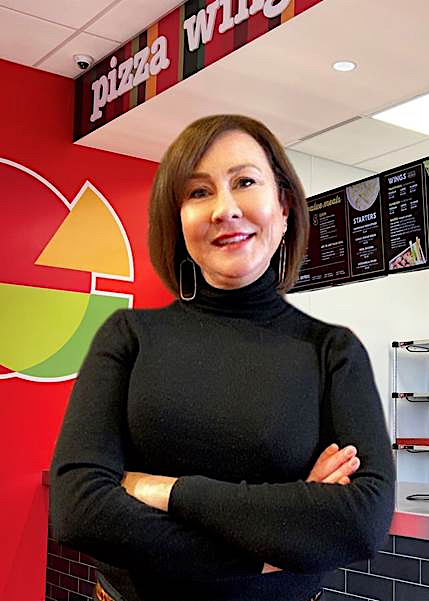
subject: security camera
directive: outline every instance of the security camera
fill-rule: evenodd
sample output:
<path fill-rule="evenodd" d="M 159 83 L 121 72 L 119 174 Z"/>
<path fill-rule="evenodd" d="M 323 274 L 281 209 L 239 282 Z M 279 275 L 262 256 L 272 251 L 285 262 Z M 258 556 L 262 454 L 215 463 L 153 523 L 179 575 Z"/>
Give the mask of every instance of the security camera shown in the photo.
<path fill-rule="evenodd" d="M 73 56 L 73 58 L 78 67 L 82 70 L 86 70 L 93 64 L 94 60 L 91 56 L 82 54 L 77 54 Z"/>

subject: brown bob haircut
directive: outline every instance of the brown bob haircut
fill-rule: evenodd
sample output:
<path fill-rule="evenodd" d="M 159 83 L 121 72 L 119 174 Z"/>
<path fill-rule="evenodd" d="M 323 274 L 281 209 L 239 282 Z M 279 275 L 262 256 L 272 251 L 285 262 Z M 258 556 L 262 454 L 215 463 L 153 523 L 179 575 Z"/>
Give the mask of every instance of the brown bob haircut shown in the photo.
<path fill-rule="evenodd" d="M 308 207 L 301 183 L 287 157 L 281 144 L 266 126 L 259 122 L 246 116 L 228 114 L 204 117 L 190 124 L 176 139 L 167 150 L 157 170 L 151 194 L 149 213 L 149 246 L 151 261 L 158 274 L 169 289 L 177 296 L 179 295 L 179 263 L 188 256 L 182 232 L 180 216 L 180 207 L 188 180 L 200 160 L 217 137 L 228 131 L 241 131 L 253 137 L 263 149 L 274 174 L 279 191 L 279 198 L 282 205 L 289 207 L 288 226 L 286 235 L 287 251 L 287 263 L 285 279 L 278 287 L 281 292 L 286 292 L 295 284 L 307 246 L 309 229 Z M 277 250 L 270 262 L 278 273 L 279 253 Z"/>

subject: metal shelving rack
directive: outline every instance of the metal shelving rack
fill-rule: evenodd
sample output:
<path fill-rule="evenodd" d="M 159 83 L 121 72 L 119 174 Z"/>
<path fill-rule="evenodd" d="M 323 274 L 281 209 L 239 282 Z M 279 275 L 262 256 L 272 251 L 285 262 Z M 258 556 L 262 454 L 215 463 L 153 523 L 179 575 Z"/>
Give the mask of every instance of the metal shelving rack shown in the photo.
<path fill-rule="evenodd" d="M 411 353 L 429 353 L 429 339 L 421 339 L 423 340 L 405 341 L 396 341 L 392 342 L 393 352 L 393 381 L 392 385 L 393 415 L 393 449 L 397 451 L 405 451 L 411 453 L 424 453 L 429 452 L 429 432 L 427 437 L 398 437 L 398 402 L 405 401 L 412 403 L 422 403 L 429 402 L 429 392 L 407 392 L 398 390 L 398 353 L 404 350 Z M 406 495 L 405 500 L 418 501 L 429 501 L 429 484 L 427 492 L 422 492 L 421 485 L 417 487 L 419 491 Z"/>

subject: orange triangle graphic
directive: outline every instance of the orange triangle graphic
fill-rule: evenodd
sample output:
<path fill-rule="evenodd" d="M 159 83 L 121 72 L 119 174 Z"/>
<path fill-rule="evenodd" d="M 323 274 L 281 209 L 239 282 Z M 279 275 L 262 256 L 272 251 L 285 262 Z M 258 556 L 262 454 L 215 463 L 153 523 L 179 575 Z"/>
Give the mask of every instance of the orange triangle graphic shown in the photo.
<path fill-rule="evenodd" d="M 115 217 L 93 188 L 86 184 L 80 197 L 77 202 L 37 259 L 35 264 L 85 271 L 129 277 L 130 273 L 130 259 L 124 237 L 119 224 Z"/>

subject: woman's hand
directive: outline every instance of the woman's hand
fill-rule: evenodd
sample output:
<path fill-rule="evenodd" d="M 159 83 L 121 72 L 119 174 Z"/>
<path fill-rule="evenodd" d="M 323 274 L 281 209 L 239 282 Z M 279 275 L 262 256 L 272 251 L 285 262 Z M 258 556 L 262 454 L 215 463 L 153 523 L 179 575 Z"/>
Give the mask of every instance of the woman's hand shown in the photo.
<path fill-rule="evenodd" d="M 261 574 L 265 574 L 274 572 L 283 571 L 281 568 L 278 568 L 269 564 L 265 563 L 264 562 L 263 568 Z"/>
<path fill-rule="evenodd" d="M 360 462 L 356 455 L 357 451 L 355 447 L 350 445 L 340 450 L 337 444 L 333 443 L 322 452 L 311 471 L 306 481 L 346 485 L 350 483 L 349 476 L 358 469 Z M 178 478 L 152 475 L 140 472 L 125 472 L 121 484 L 130 495 L 149 506 L 164 511 L 168 511 L 168 504 L 172 488 Z M 281 569 L 266 563 L 263 567 L 262 574 L 275 572 Z"/>
<path fill-rule="evenodd" d="M 359 467 L 361 461 L 356 456 L 357 450 L 354 446 L 350 445 L 340 450 L 337 444 L 333 443 L 323 451 L 317 460 L 308 477 L 306 482 L 316 482 L 346 485 L 350 483 L 349 476 L 355 472 Z M 270 573 L 282 570 L 265 562 L 263 567 L 262 574 Z"/>
<path fill-rule="evenodd" d="M 317 460 L 308 477 L 306 482 L 314 482 L 336 484 L 346 485 L 350 483 L 349 476 L 356 472 L 360 465 L 360 461 L 357 456 L 357 451 L 356 447 L 349 445 L 340 450 L 336 443 L 333 443 L 323 451 Z"/>
<path fill-rule="evenodd" d="M 121 484 L 128 494 L 147 505 L 164 511 L 168 511 L 168 503 L 172 487 L 178 478 L 174 478 L 161 476 L 156 476 L 139 472 L 125 472 Z M 263 567 L 262 574 L 280 571 L 282 570 L 269 564 L 265 563 Z"/>
<path fill-rule="evenodd" d="M 128 494 L 145 504 L 151 507 L 167 512 L 169 500 L 172 488 L 178 478 L 159 476 L 138 472 L 125 472 L 121 484 Z"/>

